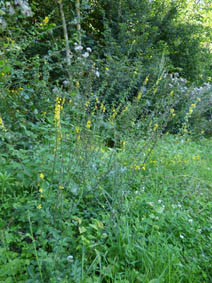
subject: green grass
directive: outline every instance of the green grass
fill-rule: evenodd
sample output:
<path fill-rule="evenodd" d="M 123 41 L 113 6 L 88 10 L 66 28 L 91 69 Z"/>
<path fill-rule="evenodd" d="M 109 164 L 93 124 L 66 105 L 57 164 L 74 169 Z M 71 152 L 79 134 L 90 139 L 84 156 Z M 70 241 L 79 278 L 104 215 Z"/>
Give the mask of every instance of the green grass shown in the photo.
<path fill-rule="evenodd" d="M 0 256 L 0 282 L 131 282 L 153 283 L 160 282 L 212 282 L 212 166 L 211 139 L 202 139 L 190 141 L 178 136 L 164 136 L 155 147 L 143 169 L 141 163 L 150 150 L 146 149 L 139 155 L 144 145 L 144 140 L 136 144 L 128 140 L 125 148 L 109 149 L 103 144 L 95 145 L 89 140 L 85 143 L 73 143 L 68 136 L 55 157 L 54 146 L 49 140 L 31 150 L 18 150 L 13 152 L 13 163 L 6 154 L 0 158 L 1 166 L 0 181 L 1 195 L 0 218 L 1 237 Z"/>

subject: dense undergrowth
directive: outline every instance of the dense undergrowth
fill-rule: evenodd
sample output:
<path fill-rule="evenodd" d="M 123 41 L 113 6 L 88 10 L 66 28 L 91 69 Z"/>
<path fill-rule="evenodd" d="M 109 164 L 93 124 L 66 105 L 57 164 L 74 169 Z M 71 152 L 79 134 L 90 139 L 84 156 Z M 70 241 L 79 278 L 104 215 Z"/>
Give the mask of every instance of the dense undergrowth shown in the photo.
<path fill-rule="evenodd" d="M 212 198 L 212 169 L 211 138 L 201 138 L 195 139 L 187 135 L 177 135 L 163 134 L 159 128 L 159 121 L 150 126 L 149 134 L 143 135 L 137 124 L 133 125 L 134 133 L 127 128 L 128 135 L 124 134 L 123 129 L 118 129 L 118 118 L 114 116 L 106 122 L 107 127 L 101 135 L 103 121 L 100 116 L 89 118 L 85 114 L 68 126 L 69 120 L 62 119 L 62 111 L 67 111 L 61 105 L 61 99 L 56 100 L 54 118 L 55 124 L 43 123 L 32 125 L 28 132 L 31 145 L 26 148 L 8 142 L 9 131 L 2 131 L 6 141 L 1 144 L 3 150 L 0 158 L 1 168 L 0 178 L 1 198 L 1 224 L 0 280 L 8 282 L 210 282 L 212 278 L 211 238 L 212 234 L 211 202 Z M 108 130 L 110 140 L 114 137 L 112 145 L 108 145 Z"/>
<path fill-rule="evenodd" d="M 102 283 L 112 282 L 171 283 L 180 282 L 187 283 L 212 282 L 212 158 L 211 147 L 212 143 L 211 48 L 211 5 L 209 1 L 169 1 L 114 1 L 93 1 L 56 1 L 54 6 L 51 1 L 0 1 L 0 43 L 2 47 L 0 54 L 0 282 L 63 282 Z"/>

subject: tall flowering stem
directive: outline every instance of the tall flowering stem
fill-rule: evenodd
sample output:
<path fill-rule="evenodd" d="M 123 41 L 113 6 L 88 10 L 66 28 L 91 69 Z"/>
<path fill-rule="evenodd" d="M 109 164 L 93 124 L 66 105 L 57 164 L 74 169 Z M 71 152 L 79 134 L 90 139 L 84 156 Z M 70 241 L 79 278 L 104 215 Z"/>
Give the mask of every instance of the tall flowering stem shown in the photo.
<path fill-rule="evenodd" d="M 60 142 L 62 137 L 61 126 L 61 112 L 63 108 L 64 101 L 65 100 L 59 97 L 56 98 L 55 109 L 54 116 L 56 131 L 57 131 L 56 138 L 56 144 L 58 145 Z"/>

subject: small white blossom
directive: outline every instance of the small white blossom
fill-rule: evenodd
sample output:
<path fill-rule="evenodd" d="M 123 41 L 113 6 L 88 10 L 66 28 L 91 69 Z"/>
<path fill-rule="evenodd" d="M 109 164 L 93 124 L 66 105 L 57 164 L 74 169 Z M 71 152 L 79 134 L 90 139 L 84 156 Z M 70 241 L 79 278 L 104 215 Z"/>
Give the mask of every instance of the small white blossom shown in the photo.
<path fill-rule="evenodd" d="M 92 49 L 89 47 L 86 48 L 86 49 L 88 52 L 92 52 Z"/>
<path fill-rule="evenodd" d="M 84 52 L 86 53 L 82 54 L 82 57 L 86 58 L 89 57 L 89 53 L 88 52 Z"/>
<path fill-rule="evenodd" d="M 184 239 L 184 237 L 181 233 L 180 235 L 180 238 L 183 239 Z"/>
<path fill-rule="evenodd" d="M 75 47 L 74 46 L 75 51 L 82 51 L 83 50 L 83 46 L 80 45 L 76 43 L 74 43 Z"/>
<path fill-rule="evenodd" d="M 99 79 L 100 75 L 99 71 L 96 71 L 95 74 Z"/>
<path fill-rule="evenodd" d="M 73 263 L 74 260 L 72 255 L 70 255 L 67 257 L 67 261 L 71 263 Z"/>

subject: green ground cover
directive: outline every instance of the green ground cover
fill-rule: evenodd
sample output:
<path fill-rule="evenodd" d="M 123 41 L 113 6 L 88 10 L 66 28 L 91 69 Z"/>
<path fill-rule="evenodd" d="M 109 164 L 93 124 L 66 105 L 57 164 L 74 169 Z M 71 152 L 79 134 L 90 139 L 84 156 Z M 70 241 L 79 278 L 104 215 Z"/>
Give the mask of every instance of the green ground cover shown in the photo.
<path fill-rule="evenodd" d="M 33 150 L 15 150 L 10 153 L 13 157 L 13 161 L 8 159 L 6 154 L 0 157 L 1 169 L 0 178 L 1 198 L 0 215 L 1 223 L 0 282 L 144 282 L 211 282 L 212 278 L 212 166 L 211 139 L 192 140 L 178 136 L 164 135 L 152 151 L 147 148 L 142 155 L 151 153 L 145 164 L 139 160 L 138 153 L 145 145 L 145 141 L 133 142 L 129 140 L 119 149 L 109 148 L 102 144 L 86 146 L 79 141 L 74 144 L 70 143 L 68 134 L 56 158 L 50 140 L 37 145 Z"/>

